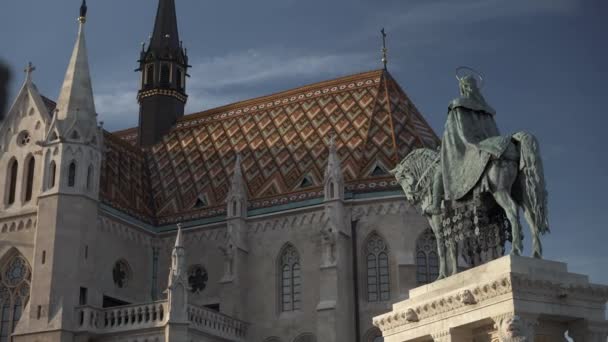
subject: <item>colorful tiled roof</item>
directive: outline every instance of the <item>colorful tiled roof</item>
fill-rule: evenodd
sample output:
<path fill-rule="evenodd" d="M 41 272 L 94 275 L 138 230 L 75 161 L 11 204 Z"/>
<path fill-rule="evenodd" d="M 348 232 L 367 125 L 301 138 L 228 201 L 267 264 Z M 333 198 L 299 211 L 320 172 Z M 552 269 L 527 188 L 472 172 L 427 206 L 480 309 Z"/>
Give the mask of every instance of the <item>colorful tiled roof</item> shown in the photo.
<path fill-rule="evenodd" d="M 397 188 L 397 184 L 386 172 L 414 148 L 437 146 L 439 139 L 388 71 L 378 70 L 319 83 L 182 117 L 162 142 L 146 150 L 136 148 L 137 128 L 117 132 L 106 138 L 107 151 L 103 171 L 101 199 L 107 204 L 149 222 L 160 224 L 190 220 L 223 214 L 236 154 L 241 153 L 243 170 L 249 192 L 250 208 L 257 208 L 321 197 L 323 176 L 328 152 L 327 145 L 330 135 L 335 134 L 348 190 L 355 192 Z"/>

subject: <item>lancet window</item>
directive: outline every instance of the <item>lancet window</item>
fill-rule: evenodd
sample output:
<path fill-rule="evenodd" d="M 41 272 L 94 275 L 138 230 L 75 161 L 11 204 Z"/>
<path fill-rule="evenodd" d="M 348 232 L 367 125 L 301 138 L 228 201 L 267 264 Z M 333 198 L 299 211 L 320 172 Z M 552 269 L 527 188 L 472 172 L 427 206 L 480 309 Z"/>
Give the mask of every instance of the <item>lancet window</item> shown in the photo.
<path fill-rule="evenodd" d="M 69 166 L 68 171 L 68 185 L 69 187 L 73 187 L 75 186 L 76 178 L 76 165 L 75 161 L 72 161 Z"/>
<path fill-rule="evenodd" d="M 5 264 L 0 266 L 0 342 L 10 342 L 12 334 L 22 314 L 23 310 L 29 299 L 31 272 L 28 262 L 21 255 L 15 255 Z"/>
<path fill-rule="evenodd" d="M 377 233 L 373 232 L 368 238 L 366 243 L 367 279 L 367 287 L 368 301 L 373 302 L 388 301 L 390 298 L 390 283 L 389 268 L 388 249 L 386 243 Z"/>
<path fill-rule="evenodd" d="M 25 183 L 26 188 L 25 191 L 25 201 L 28 202 L 32 199 L 33 187 L 34 176 L 35 166 L 35 159 L 32 155 L 28 160 L 27 165 L 27 171 Z"/>
<path fill-rule="evenodd" d="M 49 168 L 49 172 L 48 187 L 49 189 L 54 187 L 55 186 L 56 170 L 56 165 L 55 161 L 51 161 Z"/>
<path fill-rule="evenodd" d="M 427 229 L 418 237 L 416 245 L 416 258 L 417 280 L 418 284 L 421 285 L 430 283 L 436 280 L 439 274 L 439 261 L 437 253 L 437 244 L 436 239 L 431 229 Z"/>
<path fill-rule="evenodd" d="M 301 308 L 301 267 L 299 254 L 293 245 L 289 244 L 282 249 L 279 260 L 280 264 L 279 275 L 280 273 L 280 293 L 281 311 L 286 312 L 300 310 Z"/>
<path fill-rule="evenodd" d="M 7 200 L 8 205 L 14 204 L 16 196 L 16 188 L 18 169 L 18 162 L 14 159 L 9 163 L 8 170 L 8 184 L 7 189 L 8 193 Z"/>
<path fill-rule="evenodd" d="M 87 179 L 86 186 L 88 191 L 92 190 L 93 175 L 94 173 L 93 169 L 93 165 L 89 165 L 87 173 Z"/>

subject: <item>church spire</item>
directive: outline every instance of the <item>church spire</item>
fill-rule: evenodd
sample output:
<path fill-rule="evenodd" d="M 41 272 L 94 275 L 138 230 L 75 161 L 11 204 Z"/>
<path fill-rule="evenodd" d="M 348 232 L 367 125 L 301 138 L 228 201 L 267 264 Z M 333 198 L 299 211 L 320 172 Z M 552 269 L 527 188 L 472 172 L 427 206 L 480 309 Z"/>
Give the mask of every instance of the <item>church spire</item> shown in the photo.
<path fill-rule="evenodd" d="M 80 9 L 78 34 L 57 103 L 57 107 L 56 119 L 62 122 L 62 126 L 68 130 L 79 129 L 79 134 L 87 136 L 96 132 L 96 113 L 93 95 L 92 85 L 88 61 L 88 57 L 85 39 L 85 28 L 87 8 L 84 0 Z M 60 132 L 67 135 L 71 132 Z"/>
<path fill-rule="evenodd" d="M 176 9 L 174 0 L 159 0 L 159 5 L 157 11 L 156 19 L 153 33 L 151 38 L 150 45 L 150 49 L 162 49 L 166 48 L 179 50 L 180 45 L 177 22 Z"/>
<path fill-rule="evenodd" d="M 185 90 L 187 73 L 189 67 L 187 54 L 179 38 L 176 11 L 175 0 L 159 0 L 154 28 L 149 45 L 146 49 L 144 44 L 140 55 L 138 71 L 142 72 L 141 88 L 138 94 L 138 101 L 140 105 L 139 130 L 139 142 L 141 146 L 150 146 L 160 141 L 164 135 L 168 132 L 179 118 L 183 116 L 187 97 Z"/>

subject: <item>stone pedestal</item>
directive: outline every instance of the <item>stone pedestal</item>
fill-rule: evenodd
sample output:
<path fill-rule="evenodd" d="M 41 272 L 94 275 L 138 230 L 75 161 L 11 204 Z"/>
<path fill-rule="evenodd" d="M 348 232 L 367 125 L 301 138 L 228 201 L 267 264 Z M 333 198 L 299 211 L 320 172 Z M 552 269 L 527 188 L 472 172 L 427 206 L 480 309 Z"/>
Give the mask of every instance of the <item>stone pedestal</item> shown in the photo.
<path fill-rule="evenodd" d="M 521 257 L 507 256 L 433 283 L 410 290 L 410 299 L 394 304 L 392 312 L 374 318 L 374 324 L 382 331 L 385 342 L 432 341 L 469 342 L 507 342 L 511 341 L 546 342 L 566 341 L 564 334 L 567 330 L 575 342 L 607 342 L 608 323 L 605 319 L 606 303 L 608 299 L 608 286 L 590 284 L 587 276 L 568 272 L 565 263 Z"/>

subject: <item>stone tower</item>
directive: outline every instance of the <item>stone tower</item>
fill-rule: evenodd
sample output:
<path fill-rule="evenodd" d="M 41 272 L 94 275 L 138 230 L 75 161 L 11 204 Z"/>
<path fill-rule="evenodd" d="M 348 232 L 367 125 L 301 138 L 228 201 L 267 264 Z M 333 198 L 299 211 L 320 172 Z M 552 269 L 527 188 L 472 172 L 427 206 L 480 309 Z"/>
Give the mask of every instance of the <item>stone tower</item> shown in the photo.
<path fill-rule="evenodd" d="M 80 10 L 78 35 L 52 119 L 43 139 L 37 142 L 43 156 L 42 191 L 38 197 L 38 207 L 37 222 L 41 223 L 35 234 L 32 269 L 31 298 L 15 335 L 15 341 L 29 340 L 25 333 L 35 333 L 45 341 L 63 341 L 72 337 L 76 321 L 74 307 L 78 306 L 81 294 L 80 287 L 89 287 L 87 269 L 84 264 L 84 258 L 94 234 L 94 225 L 84 224 L 98 215 L 98 190 L 101 159 L 102 130 L 97 124 L 85 39 L 86 5 L 84 0 Z"/>
<path fill-rule="evenodd" d="M 148 46 L 142 45 L 138 71 L 142 72 L 141 87 L 138 94 L 138 101 L 140 105 L 138 138 L 140 146 L 150 146 L 157 142 L 166 134 L 179 118 L 184 115 L 184 110 L 187 99 L 186 90 L 186 79 L 188 66 L 188 57 L 179 38 L 175 4 L 174 0 L 160 0 L 153 33 Z"/>

